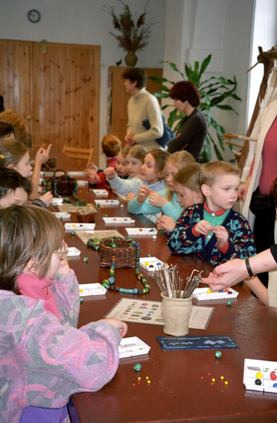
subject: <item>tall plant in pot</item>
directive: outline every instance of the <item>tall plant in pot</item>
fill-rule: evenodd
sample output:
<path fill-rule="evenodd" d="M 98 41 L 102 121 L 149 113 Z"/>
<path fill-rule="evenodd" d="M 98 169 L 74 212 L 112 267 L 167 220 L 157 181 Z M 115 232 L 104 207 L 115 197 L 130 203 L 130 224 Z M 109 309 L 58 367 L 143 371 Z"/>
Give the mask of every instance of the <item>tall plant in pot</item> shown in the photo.
<path fill-rule="evenodd" d="M 142 13 L 137 16 L 133 15 L 128 4 L 127 4 L 121 0 L 117 0 L 121 3 L 123 10 L 120 14 L 116 14 L 114 7 L 109 8 L 105 7 L 104 8 L 112 17 L 113 27 L 118 33 L 110 32 L 113 37 L 118 41 L 118 46 L 127 52 L 125 59 L 126 66 L 135 66 L 137 59 L 136 52 L 146 47 L 148 43 L 151 32 L 151 28 L 154 22 L 150 20 L 147 21 L 147 16 L 150 12 L 147 8 L 147 2 Z"/>
<path fill-rule="evenodd" d="M 175 63 L 170 62 L 166 62 L 171 69 L 178 74 L 179 79 L 191 81 L 196 85 L 200 93 L 201 100 L 199 108 L 203 113 L 207 121 L 208 129 L 207 135 L 201 153 L 201 161 L 205 163 L 211 159 L 213 149 L 218 160 L 224 160 L 222 152 L 225 150 L 224 137 L 225 130 L 221 124 L 214 118 L 214 111 L 217 109 L 237 113 L 233 107 L 228 102 L 229 98 L 237 101 L 241 100 L 236 93 L 237 81 L 235 77 L 231 78 L 226 78 L 222 76 L 211 76 L 205 79 L 204 75 L 213 55 L 208 55 L 201 63 L 197 61 L 192 65 L 188 64 L 184 64 L 184 70 L 180 70 Z M 161 84 L 160 92 L 154 94 L 159 98 L 164 99 L 169 98 L 169 91 L 176 81 L 174 82 L 162 77 L 154 76 L 150 78 Z M 168 124 L 176 133 L 181 125 L 184 117 L 185 116 L 175 108 L 169 112 Z M 174 105 L 170 104 L 166 104 L 162 106 L 163 110 Z"/>

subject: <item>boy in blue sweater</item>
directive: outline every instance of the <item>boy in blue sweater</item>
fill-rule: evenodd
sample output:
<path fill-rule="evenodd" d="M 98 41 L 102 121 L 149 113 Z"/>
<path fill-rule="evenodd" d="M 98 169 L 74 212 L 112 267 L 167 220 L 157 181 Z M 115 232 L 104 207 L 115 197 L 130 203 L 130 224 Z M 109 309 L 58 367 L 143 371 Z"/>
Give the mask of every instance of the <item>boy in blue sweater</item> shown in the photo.
<path fill-rule="evenodd" d="M 232 208 L 238 197 L 238 189 L 240 181 L 239 175 L 239 171 L 236 167 L 229 163 L 221 161 L 215 161 L 203 165 L 200 178 L 201 189 L 205 199 L 204 204 L 196 204 L 184 210 L 183 215 L 177 220 L 175 229 L 169 235 L 168 245 L 173 252 L 181 254 L 194 254 L 206 260 L 215 266 L 231 258 L 245 258 L 256 254 L 256 250 L 252 232 L 246 219 Z"/>

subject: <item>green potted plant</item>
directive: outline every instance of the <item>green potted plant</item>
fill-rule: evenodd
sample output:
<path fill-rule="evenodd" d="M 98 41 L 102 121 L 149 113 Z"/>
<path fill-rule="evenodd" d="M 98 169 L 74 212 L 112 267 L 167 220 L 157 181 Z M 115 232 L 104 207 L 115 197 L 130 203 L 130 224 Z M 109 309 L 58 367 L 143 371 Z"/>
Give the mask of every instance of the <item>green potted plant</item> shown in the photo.
<path fill-rule="evenodd" d="M 118 16 L 113 7 L 104 9 L 112 16 L 113 26 L 118 33 L 110 32 L 113 37 L 115 37 L 118 42 L 119 47 L 126 51 L 125 61 L 127 66 L 135 66 L 137 60 L 136 51 L 144 48 L 148 43 L 151 32 L 152 21 L 146 21 L 147 15 L 149 12 L 146 5 L 143 12 L 136 18 L 131 12 L 128 4 L 127 4 L 121 0 L 117 0 L 121 3 L 123 10 Z"/>
<path fill-rule="evenodd" d="M 216 156 L 220 160 L 224 160 L 222 152 L 225 150 L 224 139 L 224 135 L 225 131 L 223 127 L 213 116 L 213 110 L 218 109 L 237 113 L 234 109 L 228 102 L 229 98 L 237 101 L 241 100 L 236 93 L 237 83 L 235 76 L 232 79 L 221 76 L 211 76 L 204 80 L 204 74 L 211 60 L 212 55 L 208 55 L 201 63 L 195 61 L 194 65 L 184 64 L 184 71 L 179 70 L 175 63 L 170 62 L 166 62 L 174 72 L 175 71 L 182 80 L 188 80 L 192 82 L 198 87 L 201 98 L 201 102 L 199 108 L 205 116 L 208 124 L 208 131 L 201 154 L 201 162 L 208 162 L 211 158 L 213 148 Z M 169 98 L 169 91 L 176 81 L 171 81 L 166 78 L 154 76 L 150 78 L 161 84 L 160 92 L 154 94 L 160 99 L 165 99 Z M 169 113 L 168 124 L 176 133 L 180 127 L 184 115 L 175 109 Z M 165 109 L 174 105 L 167 104 L 161 107 Z"/>

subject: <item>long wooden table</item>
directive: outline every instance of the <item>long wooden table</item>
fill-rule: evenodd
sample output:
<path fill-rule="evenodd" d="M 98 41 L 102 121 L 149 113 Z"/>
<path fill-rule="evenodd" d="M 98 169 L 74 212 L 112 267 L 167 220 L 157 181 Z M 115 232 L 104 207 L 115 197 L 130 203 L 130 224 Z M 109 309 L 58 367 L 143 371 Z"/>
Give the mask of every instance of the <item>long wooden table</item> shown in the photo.
<path fill-rule="evenodd" d="M 133 323 L 128 324 L 128 336 L 137 336 L 151 346 L 149 355 L 142 358 L 125 359 L 121 361 L 116 375 L 113 380 L 97 393 L 82 393 L 72 396 L 81 423 L 195 422 L 270 423 L 277 422 L 277 395 L 247 391 L 242 383 L 244 358 L 270 360 L 277 361 L 277 315 L 274 310 L 264 306 L 253 296 L 238 288 L 240 293 L 237 301 L 230 308 L 223 304 L 214 304 L 215 308 L 207 330 L 190 330 L 190 335 L 229 335 L 237 344 L 239 348 L 222 350 L 222 358 L 218 361 L 214 355 L 214 350 L 194 351 L 162 351 L 155 337 L 164 335 L 162 326 Z M 208 265 L 192 257 L 172 255 L 167 247 L 164 235 L 158 235 L 157 239 L 149 238 L 140 238 L 141 256 L 146 256 L 150 253 L 166 262 L 178 264 L 181 274 L 187 276 L 193 268 L 203 269 L 207 273 L 209 269 Z M 72 260 L 71 265 L 75 270 L 81 283 L 102 281 L 108 274 L 108 269 L 99 268 L 99 254 L 85 246 L 78 237 L 67 234 L 67 241 L 71 246 L 75 246 L 82 250 L 81 258 Z M 81 304 L 80 325 L 102 318 L 123 296 L 118 293 L 107 292 L 105 299 L 86 300 Z M 119 286 L 129 287 L 140 286 L 136 279 L 132 270 L 127 268 L 116 270 L 116 279 Z M 126 207 L 100 209 L 96 217 L 96 229 L 109 229 L 103 225 L 102 215 L 126 216 Z M 155 283 L 151 282 L 152 288 L 150 293 L 142 297 L 131 297 L 149 300 L 160 300 L 160 293 Z M 136 217 L 136 225 L 141 226 L 152 226 L 149 220 L 142 217 Z M 133 368 L 134 362 L 139 362 L 143 365 L 140 373 L 135 373 Z M 88 263 L 83 263 L 83 255 L 88 256 Z M 122 227 L 115 228 L 126 235 Z"/>

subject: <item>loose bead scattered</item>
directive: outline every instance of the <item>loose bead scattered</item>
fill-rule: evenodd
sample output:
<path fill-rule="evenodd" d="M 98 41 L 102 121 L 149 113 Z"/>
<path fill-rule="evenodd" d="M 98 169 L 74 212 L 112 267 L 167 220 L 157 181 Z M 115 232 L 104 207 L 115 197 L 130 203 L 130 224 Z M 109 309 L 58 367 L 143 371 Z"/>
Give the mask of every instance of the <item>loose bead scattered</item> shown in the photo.
<path fill-rule="evenodd" d="M 142 367 L 141 363 L 135 363 L 133 368 L 135 372 L 140 372 Z"/>
<path fill-rule="evenodd" d="M 76 233 L 75 233 L 74 229 L 72 232 L 71 230 L 71 236 L 74 237 Z"/>
<path fill-rule="evenodd" d="M 233 301 L 232 300 L 228 300 L 227 302 L 227 306 L 230 307 L 232 307 Z"/>
<path fill-rule="evenodd" d="M 221 359 L 222 355 L 221 351 L 216 351 L 215 354 L 215 358 L 217 359 Z"/>
<path fill-rule="evenodd" d="M 85 301 L 84 300 L 81 296 L 80 300 L 80 304 L 81 304 Z"/>
<path fill-rule="evenodd" d="M 86 264 L 88 263 L 88 258 L 89 257 L 85 256 L 83 258 L 83 263 Z"/>

